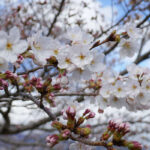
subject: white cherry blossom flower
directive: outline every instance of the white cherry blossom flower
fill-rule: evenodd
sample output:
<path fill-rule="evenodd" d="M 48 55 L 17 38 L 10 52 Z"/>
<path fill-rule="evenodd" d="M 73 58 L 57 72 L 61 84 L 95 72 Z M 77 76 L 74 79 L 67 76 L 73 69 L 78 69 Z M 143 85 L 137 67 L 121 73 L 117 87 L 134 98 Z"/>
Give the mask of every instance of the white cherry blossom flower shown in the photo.
<path fill-rule="evenodd" d="M 150 92 L 150 80 L 143 80 L 141 86 L 142 91 L 149 94 Z"/>
<path fill-rule="evenodd" d="M 112 93 L 112 89 L 110 85 L 111 84 L 106 84 L 102 85 L 102 86 L 100 90 L 100 95 L 105 98 L 109 98 L 110 97 Z"/>
<path fill-rule="evenodd" d="M 103 64 L 105 55 L 102 53 L 95 51 L 91 51 L 91 55 L 93 55 L 93 58 L 91 62 L 88 67 L 90 71 L 99 73 L 105 70 L 106 68 L 105 64 L 104 63 Z"/>
<path fill-rule="evenodd" d="M 134 56 L 134 55 L 139 49 L 139 44 L 135 39 L 131 38 L 127 39 L 122 39 L 118 46 L 120 47 L 120 55 L 122 58 L 128 56 L 126 57 L 130 57 Z"/>
<path fill-rule="evenodd" d="M 92 56 L 89 51 L 89 47 L 84 45 L 74 45 L 73 47 L 72 45 L 72 50 L 73 54 L 72 57 L 72 61 L 77 67 L 78 68 L 84 69 L 85 66 L 90 64 L 93 58 L 93 54 Z"/>
<path fill-rule="evenodd" d="M 105 98 L 100 95 L 99 95 L 95 97 L 96 102 L 94 103 L 97 103 L 100 109 L 104 109 L 108 107 L 109 105 L 109 98 Z"/>
<path fill-rule="evenodd" d="M 131 95 L 132 96 L 137 96 L 139 93 L 141 89 L 140 85 L 138 81 L 133 79 L 128 79 L 126 82 L 126 86 L 125 84 L 127 92 L 130 98 Z"/>
<path fill-rule="evenodd" d="M 72 70 L 72 74 L 70 78 L 68 79 L 71 80 L 78 81 L 84 79 L 85 80 L 89 80 L 91 77 L 91 73 L 92 75 L 91 70 L 90 72 L 88 68 L 83 69 L 85 70 L 78 68 L 76 69 L 73 71 Z"/>
<path fill-rule="evenodd" d="M 89 34 L 83 31 L 77 26 L 75 27 L 67 30 L 69 31 L 66 33 L 66 38 L 69 40 L 71 40 L 71 43 L 74 44 L 79 44 L 90 45 L 93 40 L 93 37 Z"/>
<path fill-rule="evenodd" d="M 76 67 L 72 60 L 72 55 L 68 53 L 70 52 L 68 51 L 64 51 L 66 50 L 62 49 L 63 52 L 60 53 L 57 58 L 58 60 L 58 67 L 62 69 L 67 69 L 69 71 L 73 71 Z"/>
<path fill-rule="evenodd" d="M 42 35 L 40 31 L 34 35 L 30 38 L 28 40 L 31 46 L 31 49 L 34 55 L 37 60 L 38 61 L 44 65 L 45 63 L 46 65 L 46 59 L 50 57 L 51 53 L 50 52 L 51 42 L 51 38 L 43 36 Z"/>
<path fill-rule="evenodd" d="M 129 105 L 126 103 L 126 99 L 124 98 L 120 98 L 115 96 L 111 96 L 109 100 L 109 105 L 112 107 L 119 108 L 119 109 L 123 107 L 124 106 Z"/>
<path fill-rule="evenodd" d="M 143 37 L 141 36 L 142 32 L 140 28 L 136 28 L 136 25 L 132 23 L 128 23 L 130 24 L 127 24 L 125 28 L 127 33 L 128 33 L 129 37 L 136 39 L 141 38 L 139 37 Z"/>
<path fill-rule="evenodd" d="M 127 66 L 127 70 L 129 74 L 129 76 L 131 79 L 138 80 L 143 80 L 144 77 L 148 78 L 149 75 L 147 74 L 150 74 L 150 69 L 148 68 L 143 67 L 139 66 L 137 66 L 137 65 L 133 63 Z"/>
<path fill-rule="evenodd" d="M 127 95 L 127 91 L 126 87 L 123 82 L 124 81 L 117 80 L 114 87 L 113 92 L 114 95 L 118 98 L 123 98 Z"/>
<path fill-rule="evenodd" d="M 136 100 L 136 101 L 143 105 L 150 106 L 150 93 L 142 92 L 141 92 L 137 95 Z"/>
<path fill-rule="evenodd" d="M 58 57 L 61 52 L 61 50 L 63 54 L 64 49 L 62 49 L 62 46 L 60 42 L 56 39 L 55 40 L 53 39 L 50 40 L 50 45 L 49 52 L 50 56 L 55 56 L 57 59 Z"/>
<path fill-rule="evenodd" d="M 6 59 L 7 57 L 7 61 L 12 62 L 10 63 L 14 63 L 17 59 L 17 56 L 22 53 L 26 51 L 24 50 L 27 50 L 28 45 L 26 41 L 24 40 L 20 40 L 20 33 L 18 28 L 16 27 L 14 27 L 10 29 L 9 34 L 5 33 L 7 32 L 1 31 L 0 32 L 0 56 Z"/>
<path fill-rule="evenodd" d="M 106 68 L 101 74 L 101 78 L 104 84 L 105 83 L 108 82 L 106 83 L 111 83 L 115 81 L 116 78 L 113 71 L 110 70 L 110 68 Z"/>

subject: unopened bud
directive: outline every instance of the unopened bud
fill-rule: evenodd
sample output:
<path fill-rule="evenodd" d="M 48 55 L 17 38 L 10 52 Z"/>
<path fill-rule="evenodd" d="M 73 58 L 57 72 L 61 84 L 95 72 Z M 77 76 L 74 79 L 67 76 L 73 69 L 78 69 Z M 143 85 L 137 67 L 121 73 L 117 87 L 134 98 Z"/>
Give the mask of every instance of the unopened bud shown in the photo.
<path fill-rule="evenodd" d="M 52 147 L 58 143 L 59 142 L 59 138 L 58 135 L 54 134 L 55 135 L 48 136 L 46 137 L 46 141 L 48 146 Z"/>
<path fill-rule="evenodd" d="M 94 112 L 90 112 L 90 113 L 87 117 L 86 115 L 86 119 L 94 118 L 95 117 L 95 113 Z"/>
<path fill-rule="evenodd" d="M 90 109 L 86 109 L 84 113 L 83 114 L 84 117 L 85 115 L 91 112 L 91 110 Z"/>
<path fill-rule="evenodd" d="M 57 130 L 61 130 L 63 128 L 63 124 L 57 121 L 53 121 L 51 125 L 53 125 L 51 126 L 57 129 Z"/>
<path fill-rule="evenodd" d="M 69 129 L 64 129 L 66 130 L 63 130 L 61 134 L 63 138 L 67 139 L 70 135 L 70 133 L 71 133 Z"/>

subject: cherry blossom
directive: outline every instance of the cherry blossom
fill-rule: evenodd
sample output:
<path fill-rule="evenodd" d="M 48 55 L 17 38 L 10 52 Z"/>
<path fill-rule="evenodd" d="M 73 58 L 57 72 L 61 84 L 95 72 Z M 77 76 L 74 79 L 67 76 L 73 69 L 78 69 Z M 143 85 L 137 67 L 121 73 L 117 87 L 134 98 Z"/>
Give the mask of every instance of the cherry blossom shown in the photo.
<path fill-rule="evenodd" d="M 7 57 L 7 61 L 12 62 L 10 63 L 14 63 L 17 59 L 17 56 L 22 53 L 26 51 L 28 47 L 28 45 L 26 41 L 24 40 L 20 40 L 20 33 L 18 28 L 17 27 L 13 27 L 12 30 L 11 28 L 8 35 L 6 32 L 2 31 L 0 31 L 0 56 L 6 59 Z"/>
<path fill-rule="evenodd" d="M 138 52 L 139 48 L 139 43 L 134 39 L 130 38 L 128 39 L 122 39 L 120 43 L 119 42 L 120 51 L 120 55 L 122 58 L 127 56 L 130 57 L 134 56 L 135 53 Z"/>

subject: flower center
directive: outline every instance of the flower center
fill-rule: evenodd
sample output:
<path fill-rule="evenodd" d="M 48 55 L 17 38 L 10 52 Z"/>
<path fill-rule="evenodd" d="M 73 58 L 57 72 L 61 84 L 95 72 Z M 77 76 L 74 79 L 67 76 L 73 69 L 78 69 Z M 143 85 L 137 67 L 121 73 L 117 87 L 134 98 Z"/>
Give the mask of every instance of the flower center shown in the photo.
<path fill-rule="evenodd" d="M 66 58 L 65 61 L 67 64 L 71 64 L 71 62 L 69 58 Z"/>
<path fill-rule="evenodd" d="M 91 62 L 91 65 L 94 65 L 95 63 L 95 61 L 93 59 Z"/>
<path fill-rule="evenodd" d="M 141 92 L 139 95 L 140 98 L 143 98 L 144 96 L 143 92 L 142 94 Z"/>
<path fill-rule="evenodd" d="M 128 30 L 132 33 L 133 33 L 133 29 L 131 28 Z"/>
<path fill-rule="evenodd" d="M 133 85 L 132 88 L 135 89 L 138 87 L 135 85 Z"/>
<path fill-rule="evenodd" d="M 131 46 L 129 42 L 125 42 L 123 45 L 124 48 L 129 49 L 131 48 Z"/>
<path fill-rule="evenodd" d="M 116 89 L 118 90 L 116 91 L 121 92 L 122 90 L 122 88 L 120 87 Z"/>
<path fill-rule="evenodd" d="M 56 55 L 58 55 L 58 50 L 56 48 L 54 51 L 55 56 Z"/>
<path fill-rule="evenodd" d="M 12 50 L 12 43 L 9 43 L 9 41 L 6 45 L 7 50 Z"/>
<path fill-rule="evenodd" d="M 115 96 L 113 99 L 114 102 L 117 102 L 118 100 L 117 96 L 116 98 Z"/>
<path fill-rule="evenodd" d="M 82 42 L 85 44 L 88 42 L 85 40 Z"/>
<path fill-rule="evenodd" d="M 38 50 L 41 50 L 41 48 L 39 44 L 35 42 L 33 43 L 34 47 Z"/>
<path fill-rule="evenodd" d="M 84 60 L 85 56 L 81 54 L 79 57 L 81 60 Z"/>
<path fill-rule="evenodd" d="M 149 90 L 150 90 L 150 86 L 148 85 L 146 85 L 146 89 Z"/>

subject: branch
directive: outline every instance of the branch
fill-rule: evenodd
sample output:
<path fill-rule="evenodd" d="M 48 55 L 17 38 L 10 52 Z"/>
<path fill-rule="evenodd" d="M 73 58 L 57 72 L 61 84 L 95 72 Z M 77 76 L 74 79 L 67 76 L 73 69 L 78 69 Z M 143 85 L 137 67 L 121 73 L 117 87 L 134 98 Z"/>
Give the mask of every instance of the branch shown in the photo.
<path fill-rule="evenodd" d="M 30 94 L 20 93 L 20 95 L 29 99 L 32 101 L 40 108 L 49 116 L 51 120 L 55 120 L 56 119 L 56 115 L 55 115 L 52 113 L 51 112 L 48 107 L 47 109 L 43 104 L 41 104 L 39 100 L 34 97 Z M 58 114 L 60 114 L 59 112 Z"/>
<path fill-rule="evenodd" d="M 150 49 L 148 52 L 144 54 L 133 62 L 136 64 L 138 64 L 142 61 L 148 58 L 149 58 L 150 53 Z M 123 75 L 127 73 L 127 70 L 122 70 L 124 71 L 120 72 L 120 75 Z"/>
<path fill-rule="evenodd" d="M 30 70 L 29 70 L 25 72 L 17 73 L 17 75 L 22 75 L 31 73 L 36 71 L 40 69 L 44 69 L 44 67 L 52 66 L 54 65 L 48 64 L 44 66 L 39 66 Z"/>
<path fill-rule="evenodd" d="M 53 93 L 55 97 L 56 96 L 97 96 L 99 94 L 95 93 Z"/>
<path fill-rule="evenodd" d="M 38 146 L 43 147 L 47 147 L 46 144 L 36 143 L 29 143 L 19 142 L 21 141 L 17 142 L 11 139 L 8 139 L 7 137 L 7 139 L 0 137 L 0 140 L 1 142 L 13 145 L 20 146 L 18 147 L 23 146 L 28 147 L 35 146 L 40 147 Z"/>
<path fill-rule="evenodd" d="M 104 52 L 105 55 L 109 54 L 111 52 L 117 47 L 118 43 L 117 41 L 114 45 Z"/>
<path fill-rule="evenodd" d="M 70 138 L 75 141 L 77 141 L 83 143 L 87 145 L 96 146 L 103 146 L 107 148 L 108 147 L 106 142 L 102 141 L 94 141 L 96 142 L 88 140 L 81 138 L 75 137 L 72 135 L 71 134 Z"/>
<path fill-rule="evenodd" d="M 150 14 L 146 16 L 137 26 L 138 28 L 150 18 Z"/>
<path fill-rule="evenodd" d="M 52 120 L 48 117 L 43 119 L 42 119 L 37 122 L 31 124 L 25 125 L 27 126 L 22 126 L 20 125 L 16 127 L 13 125 L 8 129 L 7 128 L 6 132 L 1 132 L 1 134 L 14 134 L 22 132 L 27 130 L 31 130 L 36 128 Z"/>
<path fill-rule="evenodd" d="M 105 33 L 106 33 L 110 30 L 118 25 L 123 21 L 124 21 L 124 20 L 128 15 L 129 13 L 133 11 L 135 7 L 141 3 L 143 1 L 140 1 L 138 2 L 134 5 L 133 5 L 131 9 L 129 9 L 123 17 L 116 23 L 115 24 L 104 31 L 97 37 L 96 36 L 95 40 L 100 37 Z"/>
<path fill-rule="evenodd" d="M 54 19 L 49 29 L 49 31 L 47 35 L 48 37 L 50 35 L 54 26 L 57 21 L 57 19 L 61 12 L 64 4 L 65 2 L 65 0 L 62 0 L 58 9 L 58 11 L 54 18 Z"/>

